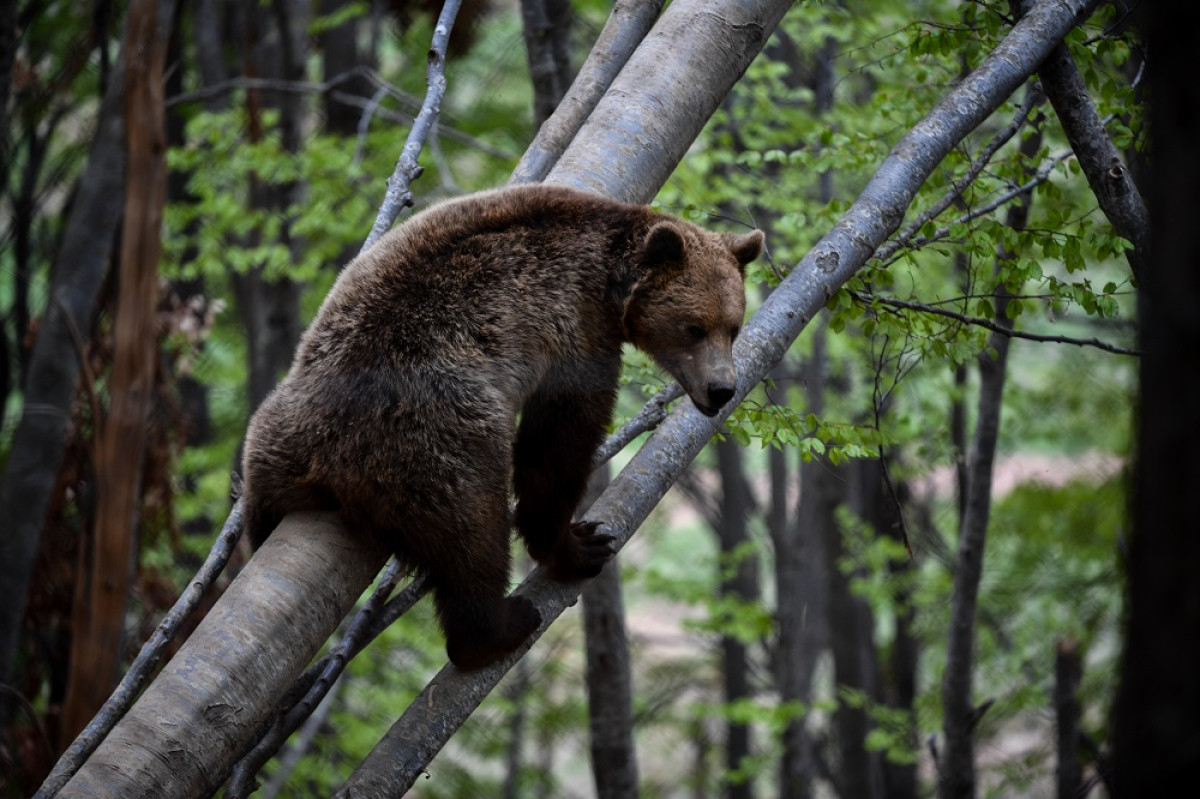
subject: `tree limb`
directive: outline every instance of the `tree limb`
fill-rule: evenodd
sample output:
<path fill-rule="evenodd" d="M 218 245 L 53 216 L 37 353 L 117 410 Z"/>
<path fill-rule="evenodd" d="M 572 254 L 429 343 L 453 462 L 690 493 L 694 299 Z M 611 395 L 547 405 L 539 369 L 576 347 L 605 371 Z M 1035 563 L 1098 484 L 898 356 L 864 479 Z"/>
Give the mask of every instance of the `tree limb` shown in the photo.
<path fill-rule="evenodd" d="M 1137 356 L 1141 354 L 1139 350 L 1126 348 L 1111 344 L 1096 338 L 1086 339 L 1057 335 L 1043 335 L 1018 330 L 998 324 L 992 320 L 971 316 L 932 305 L 876 295 L 872 295 L 851 291 L 850 295 L 854 300 L 869 306 L 877 304 L 945 317 L 962 323 L 980 327 L 1009 337 L 1048 343 L 1059 343 L 1093 347 L 1116 354 Z"/>
<path fill-rule="evenodd" d="M 393 175 L 387 180 L 387 190 L 376 219 L 361 249 L 360 254 L 370 248 L 390 227 L 403 209 L 412 205 L 413 201 L 410 185 L 424 171 L 417 162 L 420 151 L 440 111 L 440 105 L 446 89 L 445 68 L 445 54 L 450 32 L 463 0 L 446 0 L 436 22 L 430 49 L 427 55 L 427 94 L 399 157 Z"/>
<path fill-rule="evenodd" d="M 1039 73 L 1045 93 L 1056 113 L 1087 180 L 1102 210 L 1118 234 L 1133 243 L 1133 248 L 1127 251 L 1127 258 L 1135 277 L 1141 272 L 1149 255 L 1150 215 L 1141 195 L 1092 102 L 1085 82 L 1079 72 L 1067 46 L 1060 43 L 1040 67 Z"/>

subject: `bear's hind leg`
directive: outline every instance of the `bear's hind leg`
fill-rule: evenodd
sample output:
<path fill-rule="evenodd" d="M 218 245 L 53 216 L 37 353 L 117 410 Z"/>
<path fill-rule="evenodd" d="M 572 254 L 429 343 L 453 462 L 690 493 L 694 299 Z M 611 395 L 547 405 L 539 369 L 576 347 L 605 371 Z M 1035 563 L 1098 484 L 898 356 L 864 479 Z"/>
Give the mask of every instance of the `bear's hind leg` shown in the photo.
<path fill-rule="evenodd" d="M 446 639 L 447 655 L 456 666 L 464 670 L 476 669 L 488 664 L 519 647 L 540 624 L 541 618 L 533 604 L 525 597 L 508 596 L 510 576 L 510 531 L 504 493 L 479 491 L 470 502 L 463 501 L 456 509 L 447 512 L 438 520 L 431 518 L 415 522 L 414 529 L 423 529 L 420 543 L 408 538 L 410 553 L 416 563 L 426 571 L 431 582 L 437 614 Z"/>

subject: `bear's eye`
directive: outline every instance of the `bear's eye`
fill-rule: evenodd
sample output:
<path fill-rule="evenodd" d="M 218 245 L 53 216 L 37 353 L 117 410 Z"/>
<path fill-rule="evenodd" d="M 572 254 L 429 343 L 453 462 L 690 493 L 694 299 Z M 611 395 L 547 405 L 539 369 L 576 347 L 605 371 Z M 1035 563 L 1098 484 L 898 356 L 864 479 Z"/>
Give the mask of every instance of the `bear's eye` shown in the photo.
<path fill-rule="evenodd" d="M 697 325 L 690 325 L 687 329 L 687 333 L 693 340 L 698 341 L 705 339 L 707 334 L 701 326 Z"/>
<path fill-rule="evenodd" d="M 740 331 L 740 326 L 733 326 L 730 331 L 730 340 L 731 342 L 735 341 Z"/>

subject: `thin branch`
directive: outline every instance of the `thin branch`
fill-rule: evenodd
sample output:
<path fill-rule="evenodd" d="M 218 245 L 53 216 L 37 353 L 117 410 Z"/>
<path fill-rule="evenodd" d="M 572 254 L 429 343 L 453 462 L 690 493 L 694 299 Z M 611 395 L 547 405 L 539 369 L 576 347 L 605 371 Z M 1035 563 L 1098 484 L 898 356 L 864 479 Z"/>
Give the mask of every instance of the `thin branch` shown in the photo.
<path fill-rule="evenodd" d="M 633 418 L 610 436 L 597 450 L 593 457 L 592 467 L 597 468 L 608 461 L 627 445 L 640 435 L 657 427 L 667 415 L 667 406 L 676 399 L 682 396 L 683 391 L 677 382 L 664 388 L 652 397 Z"/>
<path fill-rule="evenodd" d="M 940 240 L 947 238 L 953 225 L 966 223 L 986 215 L 1000 207 L 1026 194 L 1048 180 L 1055 166 L 1074 155 L 1069 149 L 1047 159 L 1030 180 L 1022 184 L 1014 186 L 991 201 L 960 216 L 949 225 L 939 228 L 929 236 L 920 236 L 907 240 L 893 239 L 877 249 L 874 258 L 888 264 L 895 262 L 897 251 L 902 248 L 914 250 Z"/>
<path fill-rule="evenodd" d="M 446 0 L 436 23 L 432 43 L 427 55 L 427 94 L 398 160 L 393 175 L 388 179 L 385 197 L 375 221 L 360 252 L 365 252 L 388 230 L 403 209 L 412 205 L 413 201 L 410 185 L 424 171 L 417 161 L 420 151 L 440 111 L 440 105 L 446 89 L 445 68 L 445 54 L 450 32 L 463 0 Z"/>
<path fill-rule="evenodd" d="M 452 127 L 439 120 L 437 126 L 438 133 L 448 139 L 461 143 L 490 156 L 508 161 L 515 159 L 514 153 Z M 414 116 L 395 110 L 383 108 L 375 108 L 372 112 L 373 117 L 410 126 L 415 120 Z M 335 91 L 331 93 L 346 103 L 367 110 L 371 105 L 374 99 Z"/>
<path fill-rule="evenodd" d="M 1043 63 L 1038 73 L 1047 96 L 1058 117 L 1085 176 L 1102 210 L 1117 234 L 1133 243 L 1133 248 L 1126 253 L 1131 269 L 1137 276 L 1149 256 L 1150 216 L 1146 205 L 1089 96 L 1086 84 L 1065 44 L 1060 44 Z"/>
<path fill-rule="evenodd" d="M 1092 347 L 1118 355 L 1141 356 L 1140 350 L 1121 347 L 1095 338 L 1087 339 L 1058 335 L 1043 335 L 1007 328 L 989 319 L 971 316 L 936 306 L 877 295 L 864 294 L 859 292 L 849 291 L 850 296 L 856 301 L 868 306 L 878 304 L 900 309 L 916 311 L 944 317 L 966 324 L 980 327 L 1009 337 L 1047 343 L 1059 343 Z"/>
<path fill-rule="evenodd" d="M 180 94 L 167 98 L 165 102 L 168 108 L 179 104 L 203 101 L 218 97 L 240 89 L 256 89 L 283 93 L 318 94 L 330 92 L 336 87 L 355 78 L 365 78 L 379 89 L 415 110 L 420 109 L 421 103 L 417 98 L 387 82 L 374 70 L 363 64 L 322 81 L 301 81 L 273 78 L 263 78 L 240 76 L 214 83 L 197 90 Z"/>

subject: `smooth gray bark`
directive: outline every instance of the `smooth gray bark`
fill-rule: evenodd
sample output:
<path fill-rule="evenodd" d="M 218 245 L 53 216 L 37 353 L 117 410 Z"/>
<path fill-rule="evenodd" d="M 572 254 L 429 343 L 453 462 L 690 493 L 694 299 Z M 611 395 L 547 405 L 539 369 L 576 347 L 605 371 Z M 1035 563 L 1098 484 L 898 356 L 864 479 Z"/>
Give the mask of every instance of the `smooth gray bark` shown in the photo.
<path fill-rule="evenodd" d="M 335 514 L 305 513 L 288 516 L 228 588 L 192 635 L 112 732 L 58 795 L 63 798 L 161 799 L 204 796 L 215 789 L 294 680 L 313 657 L 383 563 L 385 553 L 346 533 Z"/>
<path fill-rule="evenodd" d="M 511 177 L 512 184 L 541 181 L 558 160 L 650 29 L 662 8 L 663 0 L 616 0 L 611 14 L 582 68 L 554 112 L 539 128 L 537 135 L 520 160 Z"/>

